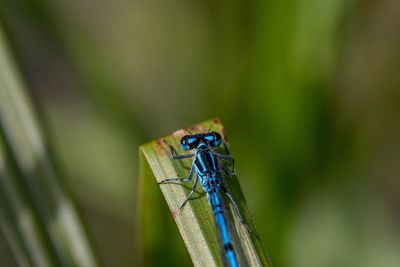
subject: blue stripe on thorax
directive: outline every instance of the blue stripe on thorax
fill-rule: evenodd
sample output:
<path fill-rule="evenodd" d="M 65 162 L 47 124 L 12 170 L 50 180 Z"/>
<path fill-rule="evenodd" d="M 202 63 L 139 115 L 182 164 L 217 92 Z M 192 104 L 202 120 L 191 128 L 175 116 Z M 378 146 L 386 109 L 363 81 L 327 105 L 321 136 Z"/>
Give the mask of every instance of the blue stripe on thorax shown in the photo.
<path fill-rule="evenodd" d="M 218 161 L 213 152 L 208 149 L 204 149 L 202 150 L 198 150 L 196 153 L 196 158 L 194 164 L 197 165 L 197 171 L 195 171 L 199 174 L 215 173 L 219 170 Z"/>

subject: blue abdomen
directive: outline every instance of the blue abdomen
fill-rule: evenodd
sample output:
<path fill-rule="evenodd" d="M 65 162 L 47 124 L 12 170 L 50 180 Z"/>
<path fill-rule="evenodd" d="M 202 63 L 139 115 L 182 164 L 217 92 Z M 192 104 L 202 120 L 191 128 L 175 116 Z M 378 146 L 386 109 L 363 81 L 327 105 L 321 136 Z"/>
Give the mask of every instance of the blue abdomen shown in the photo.
<path fill-rule="evenodd" d="M 216 228 L 219 233 L 222 245 L 222 249 L 225 256 L 225 260 L 229 266 L 234 267 L 238 266 L 237 256 L 234 249 L 234 245 L 231 238 L 229 231 L 229 227 L 225 215 L 226 209 L 224 205 L 220 187 L 219 185 L 215 188 L 208 188 L 207 195 L 211 208 L 215 221 Z"/>

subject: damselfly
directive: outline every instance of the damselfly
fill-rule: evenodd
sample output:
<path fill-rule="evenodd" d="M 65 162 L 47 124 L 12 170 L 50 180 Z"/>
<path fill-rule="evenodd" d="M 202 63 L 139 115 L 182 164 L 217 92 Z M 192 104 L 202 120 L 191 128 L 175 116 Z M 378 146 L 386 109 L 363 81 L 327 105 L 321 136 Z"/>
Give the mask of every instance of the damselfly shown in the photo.
<path fill-rule="evenodd" d="M 235 174 L 234 164 L 234 160 L 230 155 L 229 151 L 221 136 L 218 132 L 213 131 L 209 132 L 198 134 L 192 134 L 183 136 L 180 141 L 181 148 L 186 151 L 194 150 L 194 153 L 178 155 L 175 150 L 171 147 L 171 155 L 174 160 L 194 157 L 192 162 L 189 174 L 186 178 L 171 178 L 160 181 L 159 184 L 170 182 L 188 182 L 192 180 L 193 176 L 196 176 L 192 189 L 180 207 L 181 211 L 194 193 L 199 181 L 203 189 L 206 193 L 212 212 L 217 230 L 219 233 L 219 240 L 221 241 L 226 265 L 234 267 L 239 266 L 238 261 L 238 255 L 237 251 L 240 244 L 234 244 L 229 225 L 226 206 L 224 200 L 225 194 L 232 204 L 234 211 L 238 216 L 243 224 L 244 222 L 239 211 L 238 207 L 231 194 L 222 183 L 223 174 L 227 174 L 231 176 Z M 225 147 L 226 154 L 219 153 L 215 150 L 222 145 Z M 232 165 L 228 169 L 225 164 L 227 160 Z"/>

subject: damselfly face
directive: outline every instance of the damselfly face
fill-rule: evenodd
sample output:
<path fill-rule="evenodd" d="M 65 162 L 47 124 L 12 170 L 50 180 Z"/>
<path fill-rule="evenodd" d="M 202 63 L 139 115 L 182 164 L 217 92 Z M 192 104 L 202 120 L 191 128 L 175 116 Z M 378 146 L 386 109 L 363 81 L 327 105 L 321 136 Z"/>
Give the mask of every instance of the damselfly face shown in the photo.
<path fill-rule="evenodd" d="M 202 142 L 212 147 L 218 147 L 222 142 L 222 138 L 220 134 L 214 131 L 211 132 L 203 134 L 190 135 L 186 135 L 181 139 L 180 144 L 181 148 L 184 150 L 191 150 L 195 148 Z"/>

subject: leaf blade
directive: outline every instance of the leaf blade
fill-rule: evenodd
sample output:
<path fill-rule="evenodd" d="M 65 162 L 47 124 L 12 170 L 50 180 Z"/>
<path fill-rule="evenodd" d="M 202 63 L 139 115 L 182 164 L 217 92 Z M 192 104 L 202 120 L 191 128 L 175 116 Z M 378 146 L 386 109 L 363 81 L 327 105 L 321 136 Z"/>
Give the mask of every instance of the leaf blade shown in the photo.
<path fill-rule="evenodd" d="M 97 267 L 98 263 L 77 210 L 72 200 L 60 178 L 59 171 L 50 152 L 40 125 L 37 113 L 19 74 L 11 53 L 9 50 L 3 28 L 0 22 L 0 197 L 1 201 L 0 212 L 2 219 L 0 223 L 6 235 L 20 266 L 80 266 Z"/>

